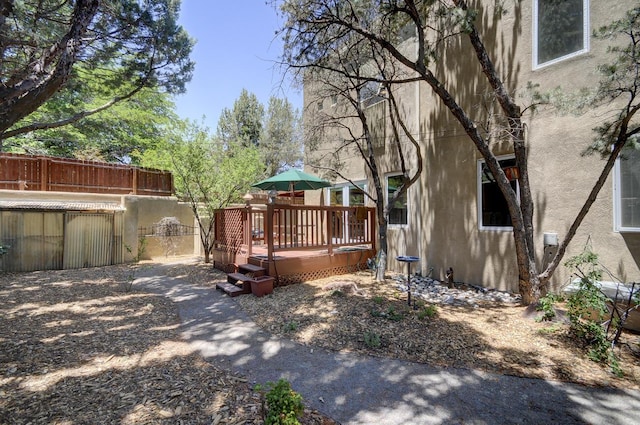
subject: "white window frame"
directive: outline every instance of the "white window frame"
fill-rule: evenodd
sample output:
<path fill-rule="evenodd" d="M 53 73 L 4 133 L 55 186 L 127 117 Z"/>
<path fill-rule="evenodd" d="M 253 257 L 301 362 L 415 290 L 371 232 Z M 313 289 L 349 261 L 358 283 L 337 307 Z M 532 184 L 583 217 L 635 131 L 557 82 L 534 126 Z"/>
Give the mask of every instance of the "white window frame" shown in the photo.
<path fill-rule="evenodd" d="M 614 231 L 622 233 L 640 233 L 640 227 L 626 227 L 622 225 L 622 219 L 621 190 L 621 181 L 620 158 L 618 158 L 614 166 L 613 192 L 614 202 Z"/>
<path fill-rule="evenodd" d="M 326 191 L 325 196 L 325 205 L 331 205 L 331 191 L 334 189 L 343 189 L 342 202 L 342 206 L 348 207 L 352 205 L 349 204 L 350 198 L 350 191 L 353 186 L 351 183 L 341 183 L 333 186 Z M 367 186 L 365 181 L 355 181 L 356 185 L 364 191 L 366 191 Z M 367 202 L 365 197 L 365 207 Z"/>
<path fill-rule="evenodd" d="M 538 6 L 539 0 L 532 0 L 533 2 L 532 30 L 533 34 L 532 47 L 532 55 L 533 69 L 539 69 L 565 60 L 588 52 L 590 48 L 590 19 L 589 10 L 590 0 L 583 0 L 583 48 L 579 50 L 543 63 L 539 63 L 538 58 Z"/>
<path fill-rule="evenodd" d="M 408 194 L 408 190 L 405 191 L 406 201 L 406 206 L 407 214 L 406 223 L 404 224 L 397 223 L 393 224 L 389 222 L 387 223 L 388 227 L 393 228 L 405 228 L 409 227 L 410 221 L 410 202 Z M 389 199 L 389 181 L 388 183 L 389 178 L 394 177 L 402 176 L 402 173 L 393 173 L 385 176 L 385 204 L 388 205 Z"/>
<path fill-rule="evenodd" d="M 483 223 L 482 205 L 483 207 L 482 184 L 482 166 L 487 162 L 483 159 L 479 159 L 477 162 L 477 215 L 478 227 L 480 231 L 513 231 L 513 226 L 485 226 Z M 495 158 L 499 161 L 515 159 L 515 155 L 507 155 L 498 156 Z M 519 201 L 520 193 L 519 183 L 516 179 L 516 194 Z"/>

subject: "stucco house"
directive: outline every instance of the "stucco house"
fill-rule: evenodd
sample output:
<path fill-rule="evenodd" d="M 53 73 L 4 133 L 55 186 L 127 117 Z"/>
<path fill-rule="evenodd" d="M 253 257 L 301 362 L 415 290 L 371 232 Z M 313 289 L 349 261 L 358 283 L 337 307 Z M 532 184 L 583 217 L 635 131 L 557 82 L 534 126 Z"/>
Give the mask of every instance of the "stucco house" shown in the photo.
<path fill-rule="evenodd" d="M 401 101 L 405 121 L 420 144 L 423 170 L 419 179 L 392 211 L 389 218 L 389 269 L 401 272 L 407 267 L 394 259 L 400 255 L 420 256 L 420 264 L 414 270 L 443 279 L 448 268 L 455 270 L 455 280 L 514 292 L 518 290 L 518 277 L 511 224 L 502 195 L 487 173 L 481 156 L 450 112 L 423 81 L 401 84 L 393 94 Z M 529 0 L 509 4 L 505 15 L 498 17 L 492 9 L 494 2 L 479 2 L 478 26 L 499 73 L 513 93 L 525 95 L 529 85 L 538 85 L 540 92 L 560 87 L 567 92 L 597 84 L 597 66 L 604 61 L 608 43 L 593 38 L 592 31 L 620 17 L 637 3 L 630 1 L 603 2 L 592 0 L 573 0 L 566 3 L 562 13 L 570 13 L 558 38 L 563 42 L 559 49 L 549 43 L 549 32 L 543 11 L 553 3 L 548 0 Z M 578 116 L 560 114 L 549 106 L 524 114 L 532 194 L 535 201 L 534 223 L 539 265 L 547 261 L 557 238 L 562 238 L 585 200 L 604 163 L 598 155 L 580 155 L 595 137 L 592 129 L 604 119 L 601 109 Z M 619 161 L 568 249 L 565 259 L 580 252 L 589 244 L 612 274 L 623 281 L 640 281 L 640 151 L 625 153 L 625 159 Z M 452 92 L 467 110 L 483 114 L 483 97 L 490 90 L 470 46 L 459 38 L 448 43 L 436 66 Z M 334 178 L 334 186 L 320 194 L 307 194 L 306 202 L 330 205 L 373 205 L 362 193 L 371 189 L 372 183 L 360 156 L 350 151 L 339 158 L 343 178 Z M 399 159 L 392 143 L 388 99 L 374 90 L 367 100 L 367 114 L 374 127 L 377 155 L 386 193 L 394 191 L 400 169 Z M 305 128 L 311 128 L 320 115 L 340 106 L 340 100 L 326 95 L 318 81 L 305 81 Z M 335 160 L 340 134 L 325 132 L 323 142 L 308 152 L 308 170 L 318 172 L 311 165 L 328 166 L 328 157 Z M 497 142 L 491 145 L 504 170 L 514 166 L 511 144 Z M 561 265 L 552 279 L 552 285 L 557 289 L 571 278 L 569 271 Z M 403 48 L 415 50 L 416 38 L 408 34 Z M 406 158 L 409 170 L 417 170 L 417 154 Z M 517 187 L 514 169 L 512 184 Z M 525 107 L 528 101 L 523 97 L 521 103 Z"/>

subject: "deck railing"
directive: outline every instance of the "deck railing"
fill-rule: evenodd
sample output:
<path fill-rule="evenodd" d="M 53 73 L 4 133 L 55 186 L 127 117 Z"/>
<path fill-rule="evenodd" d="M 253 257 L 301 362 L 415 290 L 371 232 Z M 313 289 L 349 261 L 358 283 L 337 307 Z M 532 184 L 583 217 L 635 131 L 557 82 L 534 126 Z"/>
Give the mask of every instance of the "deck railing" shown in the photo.
<path fill-rule="evenodd" d="M 237 253 L 243 246 L 249 256 L 254 245 L 264 245 L 267 249 L 269 260 L 273 258 L 273 252 L 291 250 L 320 250 L 325 249 L 331 254 L 335 248 L 362 245 L 368 245 L 375 249 L 375 209 L 367 207 L 336 207 L 269 204 L 263 207 L 250 206 L 217 210 L 215 218 L 215 248 Z"/>
<path fill-rule="evenodd" d="M 0 189 L 46 191 L 121 194 L 168 196 L 173 194 L 173 181 L 171 172 L 135 167 L 129 165 L 51 157 L 0 153 Z"/>

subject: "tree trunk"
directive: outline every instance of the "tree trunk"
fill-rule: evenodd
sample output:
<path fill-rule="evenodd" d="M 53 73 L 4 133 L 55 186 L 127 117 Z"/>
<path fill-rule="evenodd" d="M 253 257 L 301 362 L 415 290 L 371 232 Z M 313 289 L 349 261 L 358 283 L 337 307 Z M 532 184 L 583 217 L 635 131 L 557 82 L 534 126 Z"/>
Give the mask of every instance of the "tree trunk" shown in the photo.
<path fill-rule="evenodd" d="M 384 216 L 380 217 L 383 214 L 378 214 L 379 236 L 379 250 L 377 256 L 376 271 L 376 275 L 375 277 L 376 281 L 380 282 L 384 281 L 387 268 L 388 238 L 387 240 L 387 222 Z"/>

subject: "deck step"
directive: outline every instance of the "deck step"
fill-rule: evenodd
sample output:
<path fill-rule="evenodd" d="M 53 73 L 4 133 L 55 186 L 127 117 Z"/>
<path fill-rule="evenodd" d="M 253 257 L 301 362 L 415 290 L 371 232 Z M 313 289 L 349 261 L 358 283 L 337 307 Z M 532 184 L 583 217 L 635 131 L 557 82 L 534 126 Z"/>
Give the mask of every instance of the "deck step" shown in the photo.
<path fill-rule="evenodd" d="M 248 293 L 244 288 L 239 286 L 232 283 L 225 282 L 221 282 L 216 285 L 216 289 L 218 289 L 222 291 L 228 295 L 232 297 L 238 296 L 244 294 L 251 293 L 251 289 Z"/>
<path fill-rule="evenodd" d="M 232 284 L 242 283 L 247 282 L 251 283 L 252 277 L 244 274 L 242 273 L 230 273 L 228 274 L 227 275 L 227 281 Z"/>
<path fill-rule="evenodd" d="M 238 270 L 242 273 L 251 273 L 253 277 L 255 277 L 262 276 L 266 274 L 266 269 L 260 266 L 258 266 L 248 263 L 244 264 L 238 265 Z"/>

